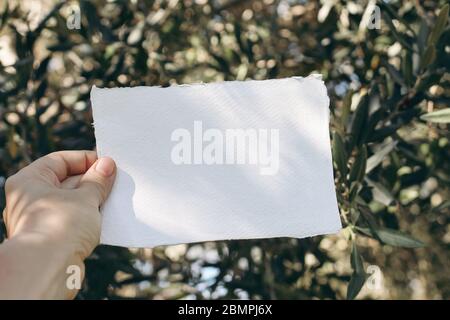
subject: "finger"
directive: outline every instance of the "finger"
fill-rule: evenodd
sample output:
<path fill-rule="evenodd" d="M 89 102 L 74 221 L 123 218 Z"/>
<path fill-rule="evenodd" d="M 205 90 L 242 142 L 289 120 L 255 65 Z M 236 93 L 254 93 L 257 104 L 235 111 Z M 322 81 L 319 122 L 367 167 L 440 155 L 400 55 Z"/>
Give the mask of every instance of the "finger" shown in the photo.
<path fill-rule="evenodd" d="M 95 151 L 61 151 L 57 152 L 51 153 L 37 160 L 29 166 L 32 167 L 50 169 L 56 176 L 60 182 L 68 177 L 73 175 L 84 174 L 92 165 L 96 160 L 97 156 Z"/>
<path fill-rule="evenodd" d="M 87 199 L 89 201 L 97 206 L 101 206 L 104 202 L 108 196 L 112 188 L 114 181 L 116 173 L 116 166 L 114 162 L 111 158 L 107 157 L 102 157 L 104 158 L 99 158 L 83 176 L 81 179 L 79 189 Z"/>
<path fill-rule="evenodd" d="M 83 175 L 81 174 L 77 175 L 76 175 L 68 177 L 63 181 L 61 182 L 60 187 L 63 189 L 75 189 L 79 187 L 80 182 Z"/>

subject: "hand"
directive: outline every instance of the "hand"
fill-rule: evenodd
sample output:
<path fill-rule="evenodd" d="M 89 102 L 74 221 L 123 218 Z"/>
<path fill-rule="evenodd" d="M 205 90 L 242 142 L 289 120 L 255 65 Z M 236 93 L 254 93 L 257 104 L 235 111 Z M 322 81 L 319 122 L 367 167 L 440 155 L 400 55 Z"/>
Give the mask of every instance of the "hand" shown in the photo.
<path fill-rule="evenodd" d="M 5 281 L 11 284 L 11 290 L 18 285 L 10 282 L 11 274 L 31 272 L 24 269 L 23 262 L 32 255 L 34 261 L 29 261 L 34 269 L 37 264 L 47 270 L 40 270 L 49 276 L 37 275 L 48 279 L 50 283 L 45 290 L 42 286 L 34 290 L 27 289 L 31 297 L 73 297 L 77 292 L 66 289 L 66 267 L 74 263 L 84 270 L 83 260 L 90 255 L 99 242 L 101 221 L 99 209 L 110 193 L 116 175 L 116 166 L 111 158 L 97 158 L 96 153 L 92 151 L 64 151 L 50 154 L 35 161 L 8 179 L 5 186 L 6 200 L 6 207 L 3 214 L 7 230 L 8 240 L 0 246 L 0 265 L 6 265 L 0 271 L 0 298 L 4 292 Z M 24 247 L 33 248 L 28 257 L 9 257 L 7 253 L 13 254 L 11 246 L 19 251 Z M 54 264 L 52 276 L 43 258 L 49 260 L 47 264 Z M 24 273 L 21 278 L 28 278 Z M 23 266 L 18 266 L 19 261 Z"/>

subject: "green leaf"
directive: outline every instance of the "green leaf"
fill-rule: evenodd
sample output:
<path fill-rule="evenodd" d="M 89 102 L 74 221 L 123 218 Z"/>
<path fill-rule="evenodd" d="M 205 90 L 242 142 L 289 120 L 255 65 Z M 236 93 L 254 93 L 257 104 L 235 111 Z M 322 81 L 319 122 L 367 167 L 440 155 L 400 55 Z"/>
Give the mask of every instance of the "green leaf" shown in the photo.
<path fill-rule="evenodd" d="M 382 242 L 380 238 L 378 236 L 377 231 L 379 228 L 379 226 L 373 214 L 370 209 L 362 198 L 358 196 L 355 200 L 359 203 L 358 209 L 360 212 L 361 216 L 367 224 L 368 225 L 368 229 L 364 228 L 362 229 L 368 230 L 369 233 L 364 233 L 359 226 L 354 228 L 367 236 L 371 237 L 379 241 L 380 242 Z"/>
<path fill-rule="evenodd" d="M 392 21 L 392 18 L 387 14 L 383 13 L 382 16 L 384 19 L 389 28 L 393 35 L 399 43 L 409 50 L 414 51 L 408 40 L 407 36 L 403 34 L 401 34 L 397 31 L 395 26 Z"/>
<path fill-rule="evenodd" d="M 381 141 L 383 140 L 387 137 L 393 135 L 401 126 L 401 124 L 393 124 L 395 125 L 390 125 L 374 130 L 367 142 L 372 142 Z"/>
<path fill-rule="evenodd" d="M 355 162 L 352 166 L 350 172 L 350 182 L 359 181 L 357 182 L 362 182 L 363 179 L 366 171 L 367 151 L 366 147 L 365 146 L 361 148 L 356 157 Z"/>
<path fill-rule="evenodd" d="M 362 188 L 361 184 L 357 181 L 353 181 L 351 185 L 349 195 L 349 199 L 350 203 L 354 203 L 353 202 L 356 198 L 356 197 L 361 190 Z"/>
<path fill-rule="evenodd" d="M 392 7 L 389 3 L 381 1 L 378 4 L 381 8 L 386 10 L 389 15 L 393 17 L 392 18 L 397 20 L 403 24 L 411 33 L 415 34 L 414 30 L 411 27 L 409 22 L 405 20 L 402 16 L 400 16 L 396 10 L 392 8 Z M 404 13 L 403 16 L 405 15 Z"/>
<path fill-rule="evenodd" d="M 420 248 L 426 246 L 423 242 L 412 237 L 400 231 L 387 228 L 376 228 L 376 235 L 373 234 L 373 231 L 367 228 L 363 228 L 357 227 L 360 232 L 370 237 L 376 237 L 377 235 L 379 239 L 385 244 L 398 247 L 411 248 Z"/>
<path fill-rule="evenodd" d="M 393 141 L 386 144 L 378 151 L 373 154 L 367 161 L 366 170 L 366 174 L 370 172 L 382 162 L 389 153 L 393 150 L 397 143 L 396 141 Z"/>
<path fill-rule="evenodd" d="M 429 45 L 435 45 L 439 39 L 446 25 L 448 20 L 449 10 L 449 4 L 446 4 L 440 11 L 439 15 L 438 16 L 434 27 L 429 36 L 428 41 Z"/>
<path fill-rule="evenodd" d="M 366 274 L 364 270 L 363 260 L 357 250 L 356 244 L 353 242 L 351 255 L 350 258 L 351 265 L 353 269 L 353 273 L 348 286 L 347 291 L 347 299 L 350 300 L 354 299 L 357 296 L 364 284 L 366 279 Z"/>
<path fill-rule="evenodd" d="M 34 93 L 34 99 L 37 101 L 44 96 L 46 89 L 47 91 L 48 83 L 46 79 L 44 79 L 39 85 L 35 92 Z"/>
<path fill-rule="evenodd" d="M 333 136 L 333 158 L 341 175 L 345 180 L 345 178 L 347 174 L 347 154 L 343 140 L 340 135 L 336 132 L 335 132 Z"/>
<path fill-rule="evenodd" d="M 350 214 L 351 222 L 355 225 L 358 221 L 360 217 L 360 212 L 357 210 L 353 208 L 350 208 Z"/>
<path fill-rule="evenodd" d="M 382 59 L 382 63 L 387 69 L 387 70 L 391 76 L 394 81 L 401 86 L 406 86 L 406 84 L 401 73 L 392 65 L 384 59 Z"/>
<path fill-rule="evenodd" d="M 417 38 L 417 42 L 419 49 L 419 53 L 423 53 L 427 44 L 427 39 L 429 32 L 429 28 L 427 22 L 423 19 L 420 24 L 419 30 Z"/>
<path fill-rule="evenodd" d="M 355 242 L 353 242 L 352 247 L 351 258 L 350 256 L 351 261 L 351 265 L 355 273 L 360 274 L 365 274 L 362 257 L 360 255 L 357 250 L 357 248 Z"/>
<path fill-rule="evenodd" d="M 366 276 L 365 275 L 353 274 L 348 285 L 347 294 L 347 300 L 354 300 L 362 288 L 366 280 Z"/>
<path fill-rule="evenodd" d="M 450 108 L 440 110 L 436 111 L 425 114 L 420 117 L 423 120 L 438 123 L 450 123 Z"/>
<path fill-rule="evenodd" d="M 378 109 L 369 116 L 369 120 L 367 124 L 368 132 L 365 142 L 367 142 L 369 138 L 370 137 L 371 137 L 376 130 L 376 128 L 380 122 L 380 121 L 386 117 L 386 112 L 385 108 L 379 107 L 378 108 Z"/>
<path fill-rule="evenodd" d="M 345 128 L 347 124 L 348 118 L 350 114 L 351 105 L 353 94 L 354 93 L 352 89 L 350 89 L 344 98 L 343 102 L 341 118 L 341 122 L 344 129 Z"/>
<path fill-rule="evenodd" d="M 368 133 L 367 122 L 368 122 L 369 106 L 369 98 L 367 94 L 362 96 L 355 113 L 352 125 L 352 129 L 351 131 L 353 143 L 357 146 L 361 145 L 364 141 Z"/>
<path fill-rule="evenodd" d="M 436 50 L 434 46 L 433 45 L 429 45 L 426 49 L 424 53 L 421 58 L 421 64 L 420 68 L 423 70 L 424 69 L 428 66 L 433 63 L 436 57 Z"/>
<path fill-rule="evenodd" d="M 46 58 L 41 61 L 37 69 L 35 70 L 34 75 L 34 79 L 39 79 L 43 78 L 46 74 L 49 63 L 52 57 L 50 56 L 52 55 L 48 55 Z"/>
<path fill-rule="evenodd" d="M 402 66 L 402 72 L 404 79 L 404 80 L 408 87 L 410 87 L 413 83 L 413 76 L 414 78 L 413 72 L 413 68 L 412 55 L 410 51 L 405 51 L 405 53 L 402 59 L 402 63 L 401 68 Z"/>
<path fill-rule="evenodd" d="M 366 181 L 368 185 L 372 188 L 373 199 L 381 203 L 386 206 L 387 206 L 391 205 L 394 201 L 395 200 L 393 196 L 387 188 L 380 183 L 373 181 L 366 177 Z"/>

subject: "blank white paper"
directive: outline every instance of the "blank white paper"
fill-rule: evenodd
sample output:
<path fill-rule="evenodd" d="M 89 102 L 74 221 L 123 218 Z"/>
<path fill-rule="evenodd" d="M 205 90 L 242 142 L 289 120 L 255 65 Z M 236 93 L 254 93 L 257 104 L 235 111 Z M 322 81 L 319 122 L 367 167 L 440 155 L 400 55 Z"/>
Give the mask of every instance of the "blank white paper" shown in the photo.
<path fill-rule="evenodd" d="M 102 89 L 94 87 L 91 92 L 91 98 L 98 156 L 111 156 L 116 162 L 119 171 L 112 191 L 101 211 L 103 216 L 101 243 L 127 247 L 145 247 L 216 240 L 285 237 L 300 238 L 337 232 L 341 229 L 334 184 L 329 132 L 329 100 L 324 83 L 317 74 L 304 78 L 299 77 L 259 81 L 237 81 L 167 87 L 143 87 Z"/>

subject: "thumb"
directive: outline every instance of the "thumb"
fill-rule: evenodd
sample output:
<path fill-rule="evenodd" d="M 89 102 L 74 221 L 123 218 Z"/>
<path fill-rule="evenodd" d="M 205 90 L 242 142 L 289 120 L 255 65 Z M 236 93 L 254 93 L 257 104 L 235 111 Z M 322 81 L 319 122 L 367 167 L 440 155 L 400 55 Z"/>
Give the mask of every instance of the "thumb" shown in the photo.
<path fill-rule="evenodd" d="M 97 206 L 101 206 L 107 198 L 112 188 L 115 179 L 116 173 L 116 167 L 115 163 L 111 158 L 107 157 L 103 157 L 98 159 L 88 170 L 83 176 L 80 181 L 79 189 L 84 193 L 84 197 Z"/>

